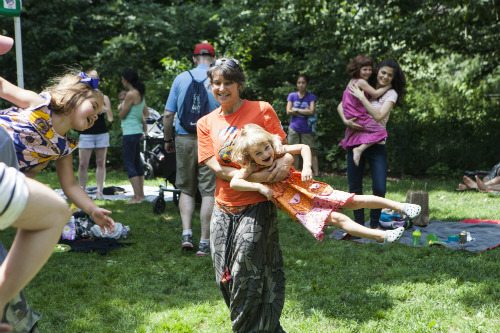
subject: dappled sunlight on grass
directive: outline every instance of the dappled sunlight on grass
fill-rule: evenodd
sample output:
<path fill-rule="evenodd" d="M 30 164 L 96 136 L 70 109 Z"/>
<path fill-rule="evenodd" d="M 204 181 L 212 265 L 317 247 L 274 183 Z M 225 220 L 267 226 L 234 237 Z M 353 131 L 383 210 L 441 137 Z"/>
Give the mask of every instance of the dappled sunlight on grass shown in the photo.
<path fill-rule="evenodd" d="M 499 332 L 500 299 L 500 249 L 475 254 L 438 247 L 410 247 L 399 244 L 365 244 L 327 239 L 319 243 L 300 225 L 279 211 L 280 241 L 284 257 L 286 284 L 285 306 L 281 320 L 282 325 L 288 333 L 388 332 L 395 333 L 420 332 Z M 127 245 L 104 256 L 94 253 L 58 253 L 53 255 L 47 264 L 26 289 L 29 302 L 44 315 L 39 325 L 43 332 L 113 333 L 118 332 L 163 333 L 201 332 L 218 333 L 231 331 L 229 311 L 215 282 L 211 259 L 207 257 L 197 258 L 193 252 L 182 252 L 180 248 L 181 223 L 177 207 L 169 201 L 164 214 L 156 215 L 152 213 L 152 204 L 147 202 L 131 206 L 122 201 L 98 201 L 105 208 L 113 211 L 113 219 L 131 227 Z M 431 220 L 454 221 L 471 217 L 500 219 L 497 198 L 474 192 L 460 193 L 453 191 L 452 182 L 428 182 Z M 422 188 L 425 180 L 391 180 L 387 197 L 403 201 L 409 187 Z M 346 189 L 346 178 L 331 176 L 330 181 L 340 189 Z M 195 247 L 200 237 L 199 218 L 197 213 L 193 223 Z M 0 240 L 9 245 L 15 230 L 0 232 Z M 334 229 L 327 228 L 327 235 Z"/>

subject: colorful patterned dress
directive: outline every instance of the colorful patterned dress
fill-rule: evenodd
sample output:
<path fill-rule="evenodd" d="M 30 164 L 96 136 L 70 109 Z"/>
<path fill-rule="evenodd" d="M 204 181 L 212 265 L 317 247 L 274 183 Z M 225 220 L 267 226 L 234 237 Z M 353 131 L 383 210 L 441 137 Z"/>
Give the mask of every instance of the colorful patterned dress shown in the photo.
<path fill-rule="evenodd" d="M 328 184 L 315 180 L 304 182 L 301 179 L 301 173 L 292 169 L 288 178 L 280 182 L 267 184 L 274 192 L 274 198 L 279 208 L 283 210 L 300 223 L 318 240 L 322 240 L 324 236 L 324 229 L 331 213 L 340 210 L 344 205 L 352 200 L 355 194 L 341 191 L 335 190 Z"/>
<path fill-rule="evenodd" d="M 0 124 L 8 133 L 14 144 L 20 170 L 24 172 L 35 171 L 39 171 L 45 167 L 49 161 L 58 159 L 66 155 L 70 155 L 77 146 L 76 142 L 65 136 L 59 134 L 54 130 L 52 122 L 52 111 L 50 107 L 51 96 L 47 93 L 41 93 L 40 95 L 45 101 L 41 104 L 32 108 L 24 109 L 13 107 L 4 110 L 0 110 Z"/>

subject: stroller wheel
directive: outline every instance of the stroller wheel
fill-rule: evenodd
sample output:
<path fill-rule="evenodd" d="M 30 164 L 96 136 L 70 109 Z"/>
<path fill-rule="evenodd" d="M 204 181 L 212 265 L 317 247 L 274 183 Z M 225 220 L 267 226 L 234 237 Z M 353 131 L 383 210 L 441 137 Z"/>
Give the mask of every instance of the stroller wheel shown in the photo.
<path fill-rule="evenodd" d="M 154 199 L 153 204 L 153 213 L 156 214 L 161 214 L 165 211 L 166 207 L 166 204 L 162 195 L 161 195 Z"/>
<path fill-rule="evenodd" d="M 148 179 L 153 179 L 155 176 L 154 171 L 152 165 L 148 162 L 144 162 L 144 178 L 150 180 Z"/>

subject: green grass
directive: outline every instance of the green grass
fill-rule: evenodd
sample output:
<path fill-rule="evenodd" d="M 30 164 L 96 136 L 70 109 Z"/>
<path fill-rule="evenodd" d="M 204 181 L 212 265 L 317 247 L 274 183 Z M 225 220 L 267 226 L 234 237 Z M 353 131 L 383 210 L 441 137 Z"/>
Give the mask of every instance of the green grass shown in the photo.
<path fill-rule="evenodd" d="M 282 317 L 282 325 L 289 332 L 496 332 L 500 332 L 500 249 L 475 254 L 441 248 L 414 248 L 396 244 L 386 246 L 327 240 L 318 243 L 301 227 L 280 213 L 280 233 L 287 279 L 286 302 Z M 91 332 L 95 333 L 128 332 L 152 333 L 167 332 L 231 332 L 229 313 L 215 284 L 210 258 L 199 258 L 191 254 L 183 254 L 179 249 L 181 228 L 179 215 L 175 206 L 168 202 L 165 215 L 153 215 L 151 203 L 128 206 L 124 202 L 100 201 L 103 206 L 113 211 L 115 220 L 131 227 L 130 245 L 107 254 L 55 253 L 25 291 L 32 306 L 44 314 L 39 326 L 42 332 Z M 458 193 L 454 191 L 457 181 L 419 180 L 389 180 L 387 197 L 403 201 L 408 190 L 426 189 L 430 196 L 431 219 L 453 221 L 465 218 L 483 218 L 500 219 L 500 198 L 480 193 Z M 126 177 L 121 172 L 108 172 L 107 184 L 127 184 Z M 333 176 L 323 178 L 340 189 L 347 189 L 345 177 Z M 42 174 L 40 180 L 58 186 L 54 174 Z M 1 239 L 9 244 L 14 232 L 1 232 Z M 199 238 L 199 219 L 194 220 L 195 239 Z M 160 184 L 162 180 L 148 181 L 148 185 Z"/>

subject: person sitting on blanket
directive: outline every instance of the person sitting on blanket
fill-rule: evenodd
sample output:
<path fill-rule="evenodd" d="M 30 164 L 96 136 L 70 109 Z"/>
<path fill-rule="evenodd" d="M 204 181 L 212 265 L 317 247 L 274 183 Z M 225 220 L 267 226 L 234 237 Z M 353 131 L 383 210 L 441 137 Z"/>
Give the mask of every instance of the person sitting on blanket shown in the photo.
<path fill-rule="evenodd" d="M 483 192 L 500 191 L 500 176 L 495 177 L 491 179 L 485 177 L 482 179 L 476 175 L 474 180 L 467 176 L 463 176 L 463 183 L 458 184 L 457 190 L 460 191 L 473 190 L 477 190 Z"/>
<path fill-rule="evenodd" d="M 389 208 L 403 213 L 410 218 L 416 218 L 420 213 L 421 207 L 415 204 L 403 203 L 372 195 L 358 195 L 333 189 L 330 185 L 319 181 L 313 180 L 311 166 L 311 152 L 310 147 L 304 144 L 282 145 L 279 137 L 268 132 L 256 124 L 246 124 L 236 139 L 231 158 L 242 167 L 232 179 L 230 184 L 231 188 L 242 191 L 257 191 L 269 200 L 273 200 L 279 208 L 287 212 L 291 217 L 299 222 L 318 240 L 323 240 L 325 226 L 330 225 L 338 227 L 356 236 L 372 239 L 378 242 L 394 242 L 401 237 L 405 229 L 402 227 L 392 230 L 371 229 L 357 223 L 338 211 L 343 208 L 351 209 L 368 208 Z M 292 166 L 289 176 L 284 181 L 270 184 L 255 183 L 246 180 L 251 174 L 265 168 L 273 168 L 275 159 L 286 153 L 301 155 L 304 162 L 302 172 L 298 172 Z"/>

